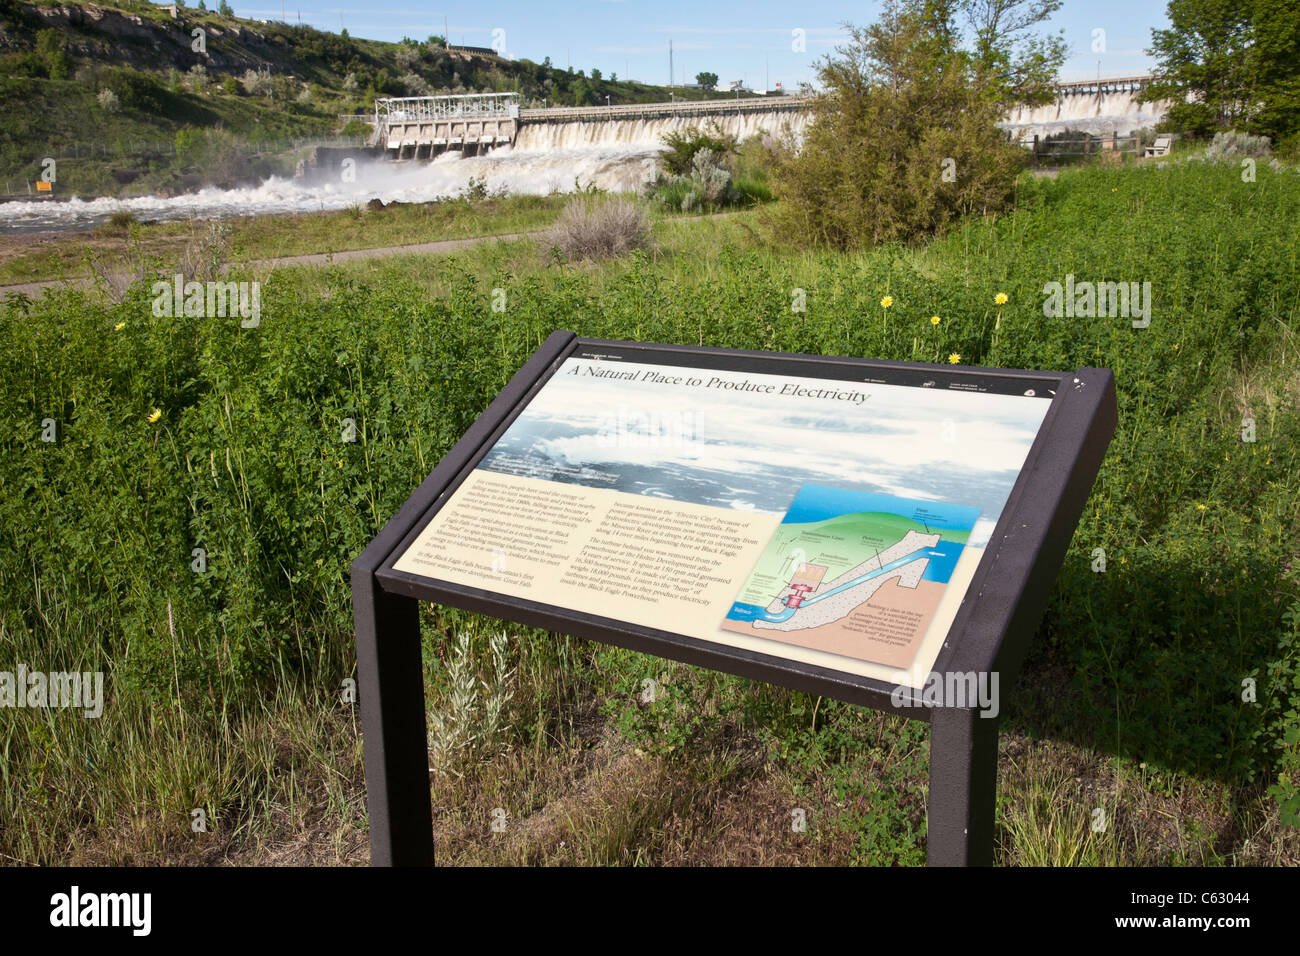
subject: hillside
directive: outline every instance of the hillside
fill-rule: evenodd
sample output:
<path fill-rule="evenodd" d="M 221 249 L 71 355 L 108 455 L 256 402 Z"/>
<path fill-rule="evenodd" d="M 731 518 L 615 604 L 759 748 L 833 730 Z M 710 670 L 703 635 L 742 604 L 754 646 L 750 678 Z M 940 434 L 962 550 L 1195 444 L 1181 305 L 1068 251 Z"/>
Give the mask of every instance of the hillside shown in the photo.
<path fill-rule="evenodd" d="M 666 89 L 577 70 L 448 48 L 443 37 L 388 43 L 276 22 L 260 22 L 187 7 L 167 8 L 136 0 L 104 4 L 0 1 L 0 111 L 7 120 L 0 128 L 0 196 L 27 196 L 47 156 L 57 161 L 56 195 L 127 195 L 188 190 L 204 184 L 233 185 L 293 169 L 295 141 L 365 135 L 366 127 L 345 123 L 346 116 L 370 112 L 376 97 L 478 92 L 519 92 L 525 106 L 644 102 L 668 99 Z M 703 98 L 718 94 L 677 88 L 677 98 Z"/>

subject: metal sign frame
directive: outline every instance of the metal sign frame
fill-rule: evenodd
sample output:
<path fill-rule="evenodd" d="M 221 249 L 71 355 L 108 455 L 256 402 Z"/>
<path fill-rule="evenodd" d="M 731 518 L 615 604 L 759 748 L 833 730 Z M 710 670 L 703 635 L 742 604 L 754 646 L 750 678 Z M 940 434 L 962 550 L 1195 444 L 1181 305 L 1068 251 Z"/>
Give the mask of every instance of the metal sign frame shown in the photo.
<path fill-rule="evenodd" d="M 418 602 L 428 601 L 617 646 L 923 720 L 931 723 L 927 855 L 929 865 L 986 865 L 992 863 L 998 718 L 982 716 L 976 707 L 926 706 L 916 689 L 901 690 L 883 681 L 395 570 L 392 565 L 562 363 L 580 350 L 657 352 L 671 362 L 695 356 L 754 372 L 758 363 L 782 369 L 834 371 L 857 376 L 876 370 L 887 377 L 997 378 L 1056 384 L 1052 400 L 932 670 L 937 673 L 998 673 L 1003 697 L 1010 693 L 1118 421 L 1114 381 L 1109 369 L 1082 368 L 1072 373 L 994 369 L 587 339 L 560 330 L 551 334 L 352 564 L 352 589 L 373 865 L 432 865 L 434 859 Z"/>

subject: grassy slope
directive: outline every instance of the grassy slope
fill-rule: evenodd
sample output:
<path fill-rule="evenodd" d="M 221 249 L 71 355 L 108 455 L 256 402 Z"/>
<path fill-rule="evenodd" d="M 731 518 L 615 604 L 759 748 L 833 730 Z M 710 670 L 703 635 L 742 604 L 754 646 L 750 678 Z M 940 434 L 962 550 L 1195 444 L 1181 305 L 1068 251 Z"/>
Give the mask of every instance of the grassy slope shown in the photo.
<path fill-rule="evenodd" d="M 766 246 L 751 214 L 700 223 L 660 222 L 658 252 L 602 266 L 554 267 L 529 241 L 492 245 L 449 258 L 420 257 L 278 273 L 264 294 L 262 326 L 252 335 L 229 323 L 153 319 L 143 291 L 114 305 L 66 292 L 44 305 L 12 306 L 1 323 L 5 487 L 0 577 L 2 639 L 29 667 L 107 669 L 111 696 L 104 721 L 0 710 L 0 736 L 7 740 L 0 853 L 19 860 L 358 859 L 362 854 L 356 719 L 337 694 L 352 671 L 346 565 L 549 331 L 563 326 L 588 335 L 838 354 L 1049 368 L 1107 365 L 1117 372 L 1121 425 L 1073 544 L 1007 723 L 999 818 L 1002 862 L 1300 862 L 1300 844 L 1263 791 L 1272 757 L 1265 732 L 1286 704 L 1286 608 L 1295 601 L 1300 505 L 1297 345 L 1300 176 L 1261 168 L 1257 184 L 1242 184 L 1235 169 L 1174 165 L 1166 169 L 1083 171 L 1025 187 L 1017 213 L 913 251 L 884 249 L 857 256 L 786 253 Z M 443 862 L 920 862 L 924 854 L 925 725 L 507 625 L 516 675 L 501 749 L 434 783 Z M 1152 282 L 1157 306 L 1147 330 L 1120 320 L 1043 318 L 1041 285 L 1066 275 Z M 476 633 L 470 666 L 491 679 L 485 635 L 500 624 L 453 610 L 426 608 L 429 707 L 449 709 L 450 633 Z M 197 579 L 187 565 L 196 541 L 209 549 L 212 574 Z M 512 814 L 508 839 L 493 839 L 485 823 L 496 806 Z M 663 682 L 659 704 L 640 708 L 634 698 L 647 677 Z M 48 415 L 62 422 L 59 446 L 39 443 L 39 422 Z M 213 823 L 207 835 L 190 833 L 188 809 L 203 806 Z M 1240 679 L 1257 675 L 1259 705 L 1240 701 Z M 807 809 L 809 834 L 790 833 L 790 807 Z M 341 418 L 355 418 L 361 442 L 339 443 Z M 792 288 L 807 290 L 808 312 L 789 312 Z M 508 311 L 492 312 L 492 288 L 508 289 Z M 1113 821 L 1103 834 L 1088 827 L 1097 806 Z M 1242 416 L 1256 419 L 1257 441 L 1240 441 Z M 1090 570 L 1096 546 L 1109 555 L 1105 574 Z M 886 290 L 896 303 L 885 320 L 877 303 Z"/>

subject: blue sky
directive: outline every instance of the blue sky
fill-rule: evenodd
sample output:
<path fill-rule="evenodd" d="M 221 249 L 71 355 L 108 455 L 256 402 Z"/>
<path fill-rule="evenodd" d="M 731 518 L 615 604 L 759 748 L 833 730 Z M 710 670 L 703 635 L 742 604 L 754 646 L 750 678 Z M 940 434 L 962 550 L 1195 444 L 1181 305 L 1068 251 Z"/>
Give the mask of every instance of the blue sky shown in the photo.
<path fill-rule="evenodd" d="M 406 35 L 421 39 L 442 32 L 446 21 L 452 42 L 491 47 L 494 29 L 503 29 L 506 54 L 541 61 L 548 55 L 556 65 L 603 72 L 659 84 L 668 83 L 668 45 L 672 39 L 675 82 L 692 82 L 697 71 L 717 72 L 723 82 L 743 78 L 751 88 L 762 88 L 765 80 L 791 87 L 814 78 L 814 63 L 843 40 L 842 22 L 865 24 L 877 17 L 879 2 L 853 3 L 806 0 L 799 3 L 752 0 L 708 3 L 666 0 L 651 4 L 618 0 L 571 0 L 561 3 L 490 0 L 423 4 L 412 0 L 378 0 L 364 5 L 352 0 L 283 0 L 284 19 L 337 32 L 343 24 L 353 35 L 395 41 Z M 1150 43 L 1150 29 L 1167 25 L 1164 0 L 1066 0 L 1049 25 L 1064 31 L 1073 53 L 1061 73 L 1066 80 L 1144 72 L 1152 61 L 1142 52 Z M 239 17 L 280 19 L 281 7 L 273 0 L 233 1 L 234 10 Z M 1093 52 L 1095 30 L 1105 31 L 1103 52 Z M 805 50 L 793 50 L 795 29 L 804 30 Z"/>

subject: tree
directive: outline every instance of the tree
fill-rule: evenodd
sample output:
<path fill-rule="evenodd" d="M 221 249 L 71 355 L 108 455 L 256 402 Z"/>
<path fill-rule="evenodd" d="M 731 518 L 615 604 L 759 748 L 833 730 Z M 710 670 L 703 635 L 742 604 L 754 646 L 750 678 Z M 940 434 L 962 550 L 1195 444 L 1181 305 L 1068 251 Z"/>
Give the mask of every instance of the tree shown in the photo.
<path fill-rule="evenodd" d="M 218 10 L 220 16 L 232 18 L 234 17 L 234 12 L 228 0 L 221 0 Z"/>
<path fill-rule="evenodd" d="M 1166 8 L 1171 27 L 1152 31 L 1152 46 L 1146 53 L 1157 58 L 1156 80 L 1138 95 L 1141 101 L 1167 100 L 1171 103 L 1165 125 L 1202 135 L 1229 128 L 1281 137 L 1300 129 L 1300 0 L 1170 0 Z"/>
<path fill-rule="evenodd" d="M 1057 73 L 1067 54 L 1067 45 L 1062 34 L 1040 35 L 1034 31 L 1062 6 L 1062 0 L 962 0 L 960 8 L 974 37 L 974 46 L 967 54 L 973 65 L 974 81 L 990 95 L 1005 106 L 1043 105 L 1054 101 Z M 953 19 L 948 12 L 950 4 L 936 3 L 930 21 L 935 30 L 951 31 Z M 956 35 L 948 31 L 946 40 L 956 42 Z"/>
<path fill-rule="evenodd" d="M 1256 125 L 1258 131 L 1278 139 L 1300 140 L 1300 0 L 1274 0 L 1268 3 L 1256 0 L 1254 23 L 1255 43 L 1252 52 L 1252 67 L 1255 74 L 1255 90 L 1262 102 Z"/>
<path fill-rule="evenodd" d="M 597 68 L 593 68 L 590 73 L 590 77 L 593 82 L 598 83 L 602 80 L 603 73 Z"/>
<path fill-rule="evenodd" d="M 1010 204 L 1023 155 L 996 126 L 1009 103 L 1035 100 L 1043 74 L 1056 72 L 1065 47 L 1026 34 L 1056 0 L 977 0 L 960 8 L 954 0 L 886 0 L 881 18 L 867 28 L 849 26 L 850 41 L 818 65 L 821 92 L 811 102 L 812 117 L 800 150 L 789 137 L 774 176 L 782 203 L 774 214 L 780 233 L 802 243 L 847 248 L 918 239 L 937 234 L 965 215 L 995 213 Z M 963 46 L 963 32 L 956 18 L 963 9 L 974 26 L 974 45 Z"/>
<path fill-rule="evenodd" d="M 695 78 L 698 85 L 707 89 L 714 89 L 719 81 L 718 74 L 711 72 L 705 72 L 703 71 L 696 74 Z"/>
<path fill-rule="evenodd" d="M 573 106 L 580 106 L 591 105 L 594 101 L 594 95 L 588 82 L 585 78 L 577 78 L 569 87 L 571 98 L 571 102 Z"/>

